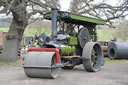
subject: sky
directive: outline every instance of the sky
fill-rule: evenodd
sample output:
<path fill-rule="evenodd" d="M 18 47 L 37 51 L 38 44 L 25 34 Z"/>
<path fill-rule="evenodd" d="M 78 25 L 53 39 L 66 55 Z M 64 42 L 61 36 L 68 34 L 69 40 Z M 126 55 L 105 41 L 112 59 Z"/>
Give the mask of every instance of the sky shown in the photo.
<path fill-rule="evenodd" d="M 68 11 L 68 8 L 69 10 L 71 0 L 61 0 L 60 4 L 61 6 L 61 11 Z M 116 5 L 118 3 L 114 3 L 120 0 L 106 0 L 106 2 L 112 5 Z M 95 0 L 95 3 L 98 3 L 102 1 L 103 0 Z"/>
<path fill-rule="evenodd" d="M 60 5 L 61 5 L 61 11 L 68 11 L 69 7 L 70 7 L 70 2 L 71 2 L 71 0 L 62 0 L 60 1 Z M 116 5 L 117 3 L 115 3 L 117 0 L 106 0 L 108 4 L 108 3 L 112 5 Z M 95 3 L 98 3 L 101 2 L 102 0 L 95 0 Z M 5 14 L 0 14 L 0 17 L 5 17 L 6 15 Z M 119 0 L 118 1 L 119 1 Z"/>
<path fill-rule="evenodd" d="M 61 11 L 68 11 L 68 8 L 69 10 L 71 0 L 61 0 L 60 4 L 61 6 Z M 0 14 L 0 17 L 5 17 L 7 15 L 3 14 Z"/>
<path fill-rule="evenodd" d="M 61 11 L 68 11 L 68 8 L 69 10 L 71 0 L 62 0 L 60 3 L 61 7 Z"/>

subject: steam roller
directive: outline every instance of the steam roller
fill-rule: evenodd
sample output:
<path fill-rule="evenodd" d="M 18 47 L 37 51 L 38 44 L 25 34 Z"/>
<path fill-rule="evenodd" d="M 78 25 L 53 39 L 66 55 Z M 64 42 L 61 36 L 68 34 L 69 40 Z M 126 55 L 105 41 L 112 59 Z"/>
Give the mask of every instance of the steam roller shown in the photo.
<path fill-rule="evenodd" d="M 43 18 L 48 20 L 52 20 L 52 32 L 51 37 L 49 37 L 43 33 L 42 35 L 38 36 L 38 41 L 40 48 L 30 48 L 28 49 L 28 53 L 25 57 L 24 62 L 24 66 L 23 64 L 25 74 L 29 77 L 40 78 L 51 78 L 53 79 L 58 77 L 61 70 L 61 68 L 70 70 L 74 68 L 76 65 L 80 65 L 82 64 L 86 71 L 91 72 L 96 72 L 100 70 L 103 63 L 103 55 L 101 47 L 99 43 L 98 42 L 94 42 L 92 41 L 96 36 L 96 25 L 101 25 L 106 23 L 102 20 L 92 18 L 75 14 L 67 12 L 59 11 L 55 9 L 52 9 L 52 12 L 47 13 L 43 15 Z M 90 38 L 92 39 L 90 43 Z"/>

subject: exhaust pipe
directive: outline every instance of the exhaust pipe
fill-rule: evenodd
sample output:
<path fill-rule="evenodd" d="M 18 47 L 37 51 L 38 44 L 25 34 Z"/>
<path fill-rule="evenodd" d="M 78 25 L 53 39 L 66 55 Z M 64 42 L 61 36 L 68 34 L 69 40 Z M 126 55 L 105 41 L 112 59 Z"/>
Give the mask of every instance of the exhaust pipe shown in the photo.
<path fill-rule="evenodd" d="M 56 8 L 52 8 L 52 40 L 55 41 L 56 41 L 57 29 L 57 9 Z"/>

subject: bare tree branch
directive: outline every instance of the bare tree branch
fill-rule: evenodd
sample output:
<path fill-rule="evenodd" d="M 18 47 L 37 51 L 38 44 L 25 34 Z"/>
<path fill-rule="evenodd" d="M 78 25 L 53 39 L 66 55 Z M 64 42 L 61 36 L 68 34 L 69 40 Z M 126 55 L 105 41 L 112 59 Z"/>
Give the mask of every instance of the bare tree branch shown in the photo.
<path fill-rule="evenodd" d="M 107 0 L 102 0 L 101 2 L 97 3 L 95 3 L 95 0 L 72 0 L 71 5 L 71 12 L 72 12 L 85 15 L 91 16 L 99 19 L 103 19 L 104 20 L 110 24 L 114 22 L 113 21 L 116 19 L 119 19 L 124 18 L 124 20 L 127 15 L 128 17 L 128 0 L 121 0 L 122 2 L 123 3 L 119 2 L 120 3 L 122 3 L 114 6 L 108 3 L 107 2 L 106 4 Z M 74 10 L 75 8 L 75 12 Z M 76 3 L 78 4 L 75 4 Z M 82 6 L 79 6 L 80 5 Z"/>
<path fill-rule="evenodd" d="M 3 13 L 9 15 L 7 14 L 12 14 L 13 17 L 11 25 L 9 29 L 8 35 L 6 37 L 6 42 L 3 50 L 4 50 L 2 54 L 0 56 L 0 60 L 9 61 L 16 61 L 17 59 L 17 54 L 16 52 L 18 51 L 18 47 L 22 39 L 22 37 L 24 33 L 25 29 L 28 24 L 28 23 L 35 14 L 39 13 L 40 15 L 52 9 L 50 8 L 55 8 L 59 7 L 58 2 L 58 0 L 0 0 L 0 14 Z M 36 19 L 38 19 L 37 17 Z M 7 54 L 8 53 L 10 54 Z"/>

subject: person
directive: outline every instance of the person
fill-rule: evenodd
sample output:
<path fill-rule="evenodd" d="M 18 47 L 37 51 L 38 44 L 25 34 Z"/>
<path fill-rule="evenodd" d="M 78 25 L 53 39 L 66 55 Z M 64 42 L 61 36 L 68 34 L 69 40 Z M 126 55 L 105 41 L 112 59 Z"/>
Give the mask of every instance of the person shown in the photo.
<path fill-rule="evenodd" d="M 29 40 L 28 46 L 30 47 L 32 43 L 32 40 Z"/>
<path fill-rule="evenodd" d="M 60 21 L 60 23 L 59 28 L 60 28 L 58 32 L 56 33 L 59 34 L 63 34 L 64 32 L 64 21 Z"/>
<path fill-rule="evenodd" d="M 108 46 L 109 44 L 106 40 L 104 43 L 104 46 Z"/>
<path fill-rule="evenodd" d="M 35 40 L 34 45 L 35 49 L 36 48 L 40 47 L 38 45 L 38 40 Z"/>
<path fill-rule="evenodd" d="M 41 37 L 40 39 L 39 46 L 42 48 L 46 47 L 44 45 L 44 41 Z"/>
<path fill-rule="evenodd" d="M 34 38 L 36 39 L 34 40 L 38 40 L 38 36 L 36 34 Z"/>

